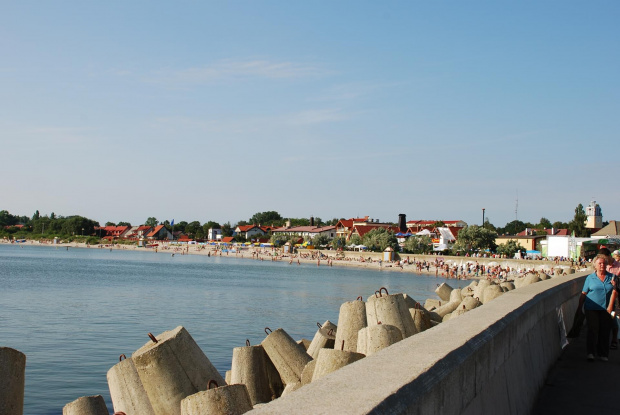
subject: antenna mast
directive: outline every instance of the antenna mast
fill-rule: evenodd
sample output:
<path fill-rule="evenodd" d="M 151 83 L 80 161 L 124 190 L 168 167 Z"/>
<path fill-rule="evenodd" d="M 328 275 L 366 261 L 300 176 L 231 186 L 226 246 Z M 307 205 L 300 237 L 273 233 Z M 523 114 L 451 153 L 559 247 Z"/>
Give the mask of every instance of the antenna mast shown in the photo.
<path fill-rule="evenodd" d="M 515 220 L 518 220 L 518 190 L 517 188 L 516 194 L 516 198 L 515 213 Z"/>

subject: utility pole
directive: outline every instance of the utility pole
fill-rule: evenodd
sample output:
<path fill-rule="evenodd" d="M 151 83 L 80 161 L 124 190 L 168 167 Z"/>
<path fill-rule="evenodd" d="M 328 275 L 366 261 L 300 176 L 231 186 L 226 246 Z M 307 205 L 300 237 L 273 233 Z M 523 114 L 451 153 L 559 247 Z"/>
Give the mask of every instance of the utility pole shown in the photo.
<path fill-rule="evenodd" d="M 485 215 L 485 208 L 482 208 L 482 226 L 484 229 L 485 225 L 484 219 Z"/>

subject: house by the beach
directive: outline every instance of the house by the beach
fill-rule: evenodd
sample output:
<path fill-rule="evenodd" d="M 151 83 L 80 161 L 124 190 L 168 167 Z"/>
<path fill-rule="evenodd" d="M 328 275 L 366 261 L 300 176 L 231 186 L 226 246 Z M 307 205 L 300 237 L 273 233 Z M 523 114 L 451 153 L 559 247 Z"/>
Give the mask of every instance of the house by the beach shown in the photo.
<path fill-rule="evenodd" d="M 336 237 L 342 237 L 348 242 L 353 235 L 363 235 L 369 231 L 376 228 L 383 228 L 396 229 L 395 232 L 399 232 L 398 228 L 389 223 L 382 223 L 377 219 L 369 218 L 369 216 L 364 216 L 366 217 L 358 218 L 342 219 L 335 225 L 336 231 Z"/>
<path fill-rule="evenodd" d="M 164 225 L 158 225 L 146 235 L 146 238 L 150 240 L 168 240 L 172 239 L 172 234 L 166 229 Z"/>
<path fill-rule="evenodd" d="M 248 240 L 257 237 L 264 236 L 267 232 L 259 225 L 241 225 L 236 227 L 234 231 L 233 236 L 241 236 Z"/>
<path fill-rule="evenodd" d="M 323 235 L 331 239 L 336 237 L 336 226 L 315 226 L 311 225 L 309 226 L 285 226 L 277 228 L 271 230 L 272 235 L 293 236 L 298 236 L 305 239 L 310 240 L 316 237 L 316 236 Z"/>

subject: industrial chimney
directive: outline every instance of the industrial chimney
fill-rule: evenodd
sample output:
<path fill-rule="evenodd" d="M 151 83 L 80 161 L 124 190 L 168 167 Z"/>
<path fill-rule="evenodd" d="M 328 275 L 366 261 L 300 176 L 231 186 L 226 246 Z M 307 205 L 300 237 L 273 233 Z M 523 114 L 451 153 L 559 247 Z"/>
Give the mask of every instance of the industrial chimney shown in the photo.
<path fill-rule="evenodd" d="M 407 229 L 406 224 L 406 215 L 404 214 L 399 214 L 398 225 L 400 232 L 405 233 Z"/>

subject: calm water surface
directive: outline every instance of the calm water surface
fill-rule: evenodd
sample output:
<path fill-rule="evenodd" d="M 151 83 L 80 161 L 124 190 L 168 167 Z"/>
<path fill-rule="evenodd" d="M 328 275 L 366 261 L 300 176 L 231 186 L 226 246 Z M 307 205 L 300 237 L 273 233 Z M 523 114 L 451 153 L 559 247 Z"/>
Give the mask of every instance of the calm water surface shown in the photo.
<path fill-rule="evenodd" d="M 115 250 L 64 248 L 33 246 L 0 245 L 0 346 L 17 349 L 27 355 L 25 402 L 24 413 L 30 415 L 62 414 L 62 406 L 82 396 L 102 394 L 112 413 L 106 374 L 124 352 L 127 356 L 149 341 L 146 333 L 158 334 L 183 324 L 221 374 L 230 369 L 233 347 L 245 346 L 246 338 L 254 345 L 265 338 L 264 327 L 283 328 L 295 339 L 314 337 L 317 322 L 337 321 L 340 305 L 361 295 L 366 298 L 384 285 L 390 293 L 405 292 L 419 301 L 435 297 L 434 288 L 445 279 L 405 273 L 348 268 L 289 264 L 285 262 L 255 261 L 247 259 L 172 255 L 160 253 Z M 465 286 L 468 282 L 450 280 L 451 287 Z"/>

